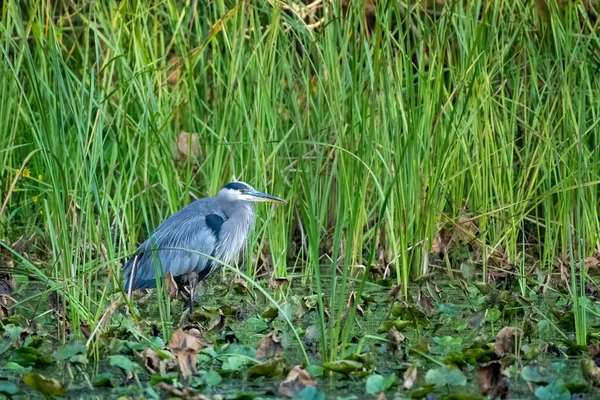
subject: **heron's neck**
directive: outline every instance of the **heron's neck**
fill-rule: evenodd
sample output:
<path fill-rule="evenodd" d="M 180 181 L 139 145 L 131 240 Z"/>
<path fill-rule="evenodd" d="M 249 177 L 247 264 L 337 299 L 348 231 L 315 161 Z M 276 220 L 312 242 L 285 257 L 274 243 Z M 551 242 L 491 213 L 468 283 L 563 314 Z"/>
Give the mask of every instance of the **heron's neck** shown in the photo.
<path fill-rule="evenodd" d="M 246 240 L 255 223 L 255 212 L 252 204 L 244 201 L 238 201 L 223 205 L 222 210 L 228 218 L 221 227 L 220 240 L 217 250 L 217 257 L 226 263 L 230 264 L 237 261 L 240 253 L 244 251 Z"/>

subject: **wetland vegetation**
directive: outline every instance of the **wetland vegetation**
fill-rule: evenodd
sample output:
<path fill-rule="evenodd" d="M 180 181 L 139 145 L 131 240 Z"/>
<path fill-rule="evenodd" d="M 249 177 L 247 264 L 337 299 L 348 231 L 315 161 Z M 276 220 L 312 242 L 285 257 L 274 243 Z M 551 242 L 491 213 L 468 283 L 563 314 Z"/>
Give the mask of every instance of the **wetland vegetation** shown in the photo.
<path fill-rule="evenodd" d="M 600 260 L 599 186 L 600 182 L 600 35 L 597 1 L 324 1 L 157 0 L 153 1 L 8 1 L 0 5 L 0 392 L 6 397 L 258 399 L 274 397 L 305 399 L 469 399 L 486 398 L 593 399 L 600 384 L 600 302 L 597 295 Z M 257 207 L 258 222 L 241 265 L 225 267 L 202 285 L 188 321 L 185 290 L 169 284 L 124 298 L 120 268 L 161 221 L 195 199 L 213 195 L 234 177 L 289 201 L 282 207 Z"/>

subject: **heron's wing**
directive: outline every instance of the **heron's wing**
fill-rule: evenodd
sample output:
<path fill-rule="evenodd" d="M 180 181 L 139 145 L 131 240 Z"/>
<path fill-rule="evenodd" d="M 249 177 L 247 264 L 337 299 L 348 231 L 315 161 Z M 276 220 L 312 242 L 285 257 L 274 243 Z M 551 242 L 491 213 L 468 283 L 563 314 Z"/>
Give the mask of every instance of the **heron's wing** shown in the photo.
<path fill-rule="evenodd" d="M 127 263 L 123 271 L 125 279 L 124 290 L 128 291 L 133 268 L 135 262 L 135 278 L 131 286 L 131 290 L 156 287 L 155 270 L 162 271 L 163 276 L 170 272 L 173 277 L 179 277 L 194 271 L 202 277 L 206 276 L 211 270 L 211 260 L 198 253 L 214 256 L 220 228 L 226 217 L 219 213 L 215 212 L 209 199 L 203 199 L 195 202 L 174 214 L 162 223 L 146 242 L 139 247 L 137 253 L 137 263 L 134 256 Z M 195 252 L 174 249 L 189 249 Z"/>

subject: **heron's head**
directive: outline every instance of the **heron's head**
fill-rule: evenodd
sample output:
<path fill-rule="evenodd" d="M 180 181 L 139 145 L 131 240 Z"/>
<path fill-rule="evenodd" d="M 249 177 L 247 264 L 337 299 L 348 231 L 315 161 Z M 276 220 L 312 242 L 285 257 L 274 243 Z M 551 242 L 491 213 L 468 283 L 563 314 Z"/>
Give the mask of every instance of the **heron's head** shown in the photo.
<path fill-rule="evenodd" d="M 246 183 L 239 181 L 228 183 L 219 193 L 218 197 L 228 201 L 238 201 L 261 202 L 285 203 L 285 200 L 279 198 L 256 190 Z"/>

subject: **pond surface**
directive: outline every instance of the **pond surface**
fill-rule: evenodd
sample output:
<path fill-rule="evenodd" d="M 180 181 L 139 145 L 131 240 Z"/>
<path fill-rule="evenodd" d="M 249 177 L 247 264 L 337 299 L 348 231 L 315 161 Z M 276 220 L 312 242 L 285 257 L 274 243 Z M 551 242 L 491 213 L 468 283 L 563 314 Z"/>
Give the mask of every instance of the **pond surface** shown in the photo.
<path fill-rule="evenodd" d="M 320 316 L 317 295 L 296 283 L 269 291 L 279 303 L 279 311 L 262 294 L 239 283 L 230 284 L 215 279 L 201 289 L 190 324 L 186 319 L 186 301 L 172 300 L 171 342 L 165 343 L 163 326 L 156 308 L 156 293 L 149 293 L 136 300 L 140 318 L 136 323 L 123 305 L 117 307 L 86 350 L 86 338 L 69 337 L 67 346 L 62 346 L 58 328 L 65 328 L 60 312 L 39 309 L 48 308 L 47 296 L 39 296 L 19 304 L 14 315 L 2 322 L 3 340 L 0 346 L 0 393 L 11 394 L 9 384 L 16 384 L 15 398 L 65 395 L 70 398 L 162 398 L 169 397 L 192 398 L 258 399 L 281 395 L 280 385 L 294 365 L 301 365 L 315 381 L 294 381 L 292 385 L 296 398 L 319 399 L 383 398 L 381 392 L 388 398 L 482 398 L 482 390 L 492 396 L 518 398 L 596 398 L 589 375 L 599 371 L 587 369 L 587 381 L 581 369 L 582 360 L 596 357 L 584 346 L 574 345 L 573 313 L 569 296 L 558 294 L 540 296 L 533 291 L 526 297 L 482 284 L 431 280 L 414 289 L 407 300 L 399 299 L 393 288 L 373 284 L 366 286 L 353 317 L 347 305 L 341 312 L 330 311 L 329 289 L 324 294 L 327 351 L 332 352 L 331 342 L 337 340 L 336 355 L 325 363 L 322 353 Z M 14 297 L 20 301 L 43 291 L 37 283 L 19 285 Z M 344 351 L 334 326 L 345 327 L 354 320 Z M 590 345 L 595 341 L 598 322 L 594 313 L 589 313 Z M 302 344 L 282 317 L 282 311 L 290 319 Z M 356 298 L 349 294 L 342 304 L 349 305 Z M 351 282 L 348 293 L 356 292 L 358 285 Z M 306 351 L 311 366 L 306 365 L 302 348 Z M 184 347 L 194 340 L 198 347 Z M 175 343 L 180 336 L 188 344 Z"/>

